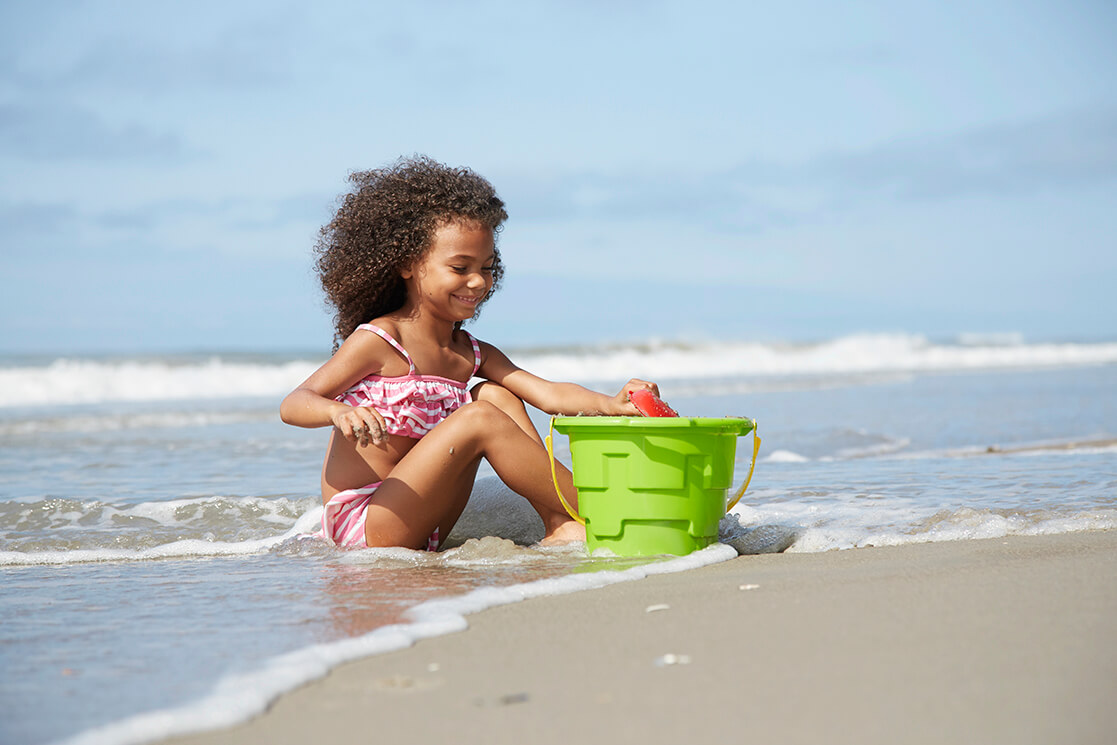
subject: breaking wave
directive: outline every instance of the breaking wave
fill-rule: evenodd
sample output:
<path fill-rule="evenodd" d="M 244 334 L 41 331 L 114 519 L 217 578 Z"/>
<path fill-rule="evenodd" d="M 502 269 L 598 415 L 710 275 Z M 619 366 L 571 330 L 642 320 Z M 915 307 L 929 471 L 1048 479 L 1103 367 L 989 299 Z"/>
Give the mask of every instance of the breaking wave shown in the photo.
<path fill-rule="evenodd" d="M 657 380 L 688 380 L 749 388 L 775 377 L 813 376 L 828 377 L 857 376 L 875 378 L 914 373 L 986 369 L 1069 367 L 1117 363 L 1117 343 L 1024 343 L 1018 335 L 962 336 L 955 342 L 941 343 L 913 334 L 866 334 L 841 337 L 816 343 L 778 343 L 728 342 L 684 343 L 654 342 L 616 346 L 507 351 L 519 365 L 549 379 L 588 382 L 621 380 L 637 375 Z M 126 359 L 114 360 L 69 358 L 40 363 L 0 365 L 0 408 L 52 406 L 127 401 L 162 401 L 283 396 L 311 373 L 323 360 L 284 358 L 231 359 L 215 356 L 207 359 L 185 358 Z"/>

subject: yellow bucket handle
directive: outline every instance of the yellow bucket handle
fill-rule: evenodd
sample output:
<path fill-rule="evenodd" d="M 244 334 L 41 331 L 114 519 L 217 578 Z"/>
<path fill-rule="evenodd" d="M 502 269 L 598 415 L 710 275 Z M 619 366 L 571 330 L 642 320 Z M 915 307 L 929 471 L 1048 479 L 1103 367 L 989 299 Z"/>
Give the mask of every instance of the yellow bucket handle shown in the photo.
<path fill-rule="evenodd" d="M 752 459 L 749 471 L 746 479 L 726 509 L 727 513 L 739 502 L 747 489 L 752 478 L 761 442 L 757 432 L 757 424 L 755 419 L 752 420 L 753 426 L 752 428 L 754 441 Z"/>
<path fill-rule="evenodd" d="M 585 521 L 567 502 L 558 483 L 553 448 L 553 439 L 555 416 L 550 418 L 550 428 L 545 443 L 549 458 L 553 483 L 561 503 L 569 515 L 580 524 L 585 525 Z M 752 419 L 752 431 L 754 440 L 752 458 L 748 474 L 742 485 L 726 508 L 726 513 L 738 503 L 745 493 L 751 481 L 753 475 L 758 454 L 762 441 L 757 432 L 757 424 L 755 419 Z"/>
<path fill-rule="evenodd" d="M 557 477 L 556 466 L 553 449 L 553 439 L 555 416 L 552 416 L 550 420 L 550 427 L 549 432 L 545 440 L 546 447 L 550 462 L 550 467 L 552 478 L 556 492 L 564 508 L 571 517 L 580 524 L 585 526 L 585 520 L 569 505 L 564 496 L 558 483 Z"/>

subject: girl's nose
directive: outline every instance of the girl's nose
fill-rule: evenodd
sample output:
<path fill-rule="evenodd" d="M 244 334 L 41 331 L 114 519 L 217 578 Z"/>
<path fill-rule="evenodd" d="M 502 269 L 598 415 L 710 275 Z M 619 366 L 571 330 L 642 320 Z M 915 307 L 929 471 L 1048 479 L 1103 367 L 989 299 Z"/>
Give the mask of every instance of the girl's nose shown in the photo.
<path fill-rule="evenodd" d="M 470 275 L 468 282 L 468 286 L 473 289 L 479 289 L 484 288 L 487 284 L 487 279 L 480 273 L 474 273 Z"/>

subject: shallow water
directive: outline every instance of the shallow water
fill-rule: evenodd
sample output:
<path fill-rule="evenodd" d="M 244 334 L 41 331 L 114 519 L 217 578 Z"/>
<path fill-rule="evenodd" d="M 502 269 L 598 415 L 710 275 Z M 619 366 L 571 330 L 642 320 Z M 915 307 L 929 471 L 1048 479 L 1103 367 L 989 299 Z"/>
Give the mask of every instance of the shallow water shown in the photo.
<path fill-rule="evenodd" d="M 408 557 L 360 561 L 290 547 L 250 556 L 17 567 L 5 568 L 0 611 L 5 620 L 3 635 L 4 703 L 0 718 L 0 742 L 40 742 L 132 714 L 204 696 L 220 677 L 248 672 L 278 653 L 363 635 L 379 627 L 404 622 L 404 612 L 424 600 L 460 594 L 495 583 L 512 584 L 568 573 L 574 560 L 558 555 L 522 558 L 494 573 L 488 563 L 455 563 L 451 557 L 438 561 L 408 561 Z M 490 562 L 510 548 L 485 546 L 481 550 Z M 60 705 L 65 707 L 66 717 L 56 716 Z"/>
<path fill-rule="evenodd" d="M 293 536 L 314 529 L 319 502 L 315 495 L 325 433 L 284 427 L 274 414 L 278 395 L 304 372 L 297 360 L 261 358 L 235 371 L 279 392 L 254 398 L 213 398 L 229 368 L 210 361 L 173 361 L 179 381 L 195 398 L 168 401 L 154 381 L 169 362 L 96 361 L 87 402 L 59 407 L 34 403 L 35 382 L 54 364 L 4 368 L 8 387 L 27 396 L 0 408 L 0 681 L 0 742 L 43 743 L 88 731 L 87 742 L 141 741 L 159 729 L 148 721 L 144 736 L 94 728 L 147 712 L 209 700 L 222 685 L 237 687 L 262 670 L 293 685 L 321 673 L 342 658 L 391 647 L 387 631 L 404 622 L 418 628 L 412 609 L 423 601 L 467 594 L 457 613 L 515 599 L 518 586 L 576 589 L 621 571 L 645 572 L 642 562 L 586 558 L 583 551 L 541 551 L 492 538 L 437 555 L 402 550 L 343 552 Z M 670 378 L 667 368 L 632 373 L 661 380 L 665 397 L 686 416 L 755 416 L 764 443 L 751 488 L 735 512 L 743 531 L 761 526 L 794 538 L 789 551 L 818 551 L 869 545 L 1117 527 L 1117 359 L 1108 345 L 982 347 L 858 340 L 803 347 L 756 349 L 772 372 L 729 372 L 711 363 L 708 375 Z M 492 533 L 522 538 L 524 507 L 483 472 L 473 506 Z M 580 370 L 583 381 L 602 377 L 582 350 L 549 353 L 552 367 Z M 737 480 L 743 479 L 751 452 L 747 438 L 738 449 Z M 660 357 L 613 349 L 616 365 Z M 258 703 L 240 701 L 228 717 L 247 716 Z M 440 620 L 428 633 L 443 633 L 457 622 Z"/>

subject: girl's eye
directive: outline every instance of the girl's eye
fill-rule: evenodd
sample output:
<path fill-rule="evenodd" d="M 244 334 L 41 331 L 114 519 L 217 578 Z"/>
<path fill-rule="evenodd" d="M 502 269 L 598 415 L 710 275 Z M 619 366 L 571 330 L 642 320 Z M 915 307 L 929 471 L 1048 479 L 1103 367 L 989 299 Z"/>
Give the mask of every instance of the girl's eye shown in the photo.
<path fill-rule="evenodd" d="M 490 273 L 490 275 L 493 271 L 493 267 L 492 266 L 482 267 L 482 271 L 486 273 Z"/>

